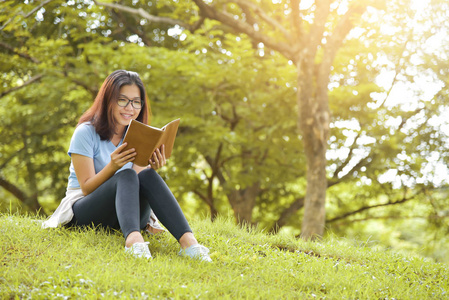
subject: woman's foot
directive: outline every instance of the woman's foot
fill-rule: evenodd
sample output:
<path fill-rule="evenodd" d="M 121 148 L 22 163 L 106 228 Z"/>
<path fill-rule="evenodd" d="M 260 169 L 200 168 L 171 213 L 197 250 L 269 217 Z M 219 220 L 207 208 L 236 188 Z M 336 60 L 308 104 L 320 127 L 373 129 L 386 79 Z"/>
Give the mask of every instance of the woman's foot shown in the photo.
<path fill-rule="evenodd" d="M 131 232 L 126 238 L 125 243 L 125 247 L 130 248 L 133 244 L 138 243 L 143 243 L 145 242 L 143 238 L 143 237 L 139 231 L 133 231 L 135 232 Z"/>
<path fill-rule="evenodd" d="M 179 240 L 180 246 L 181 244 L 181 249 L 179 253 L 177 253 L 181 256 L 188 257 L 201 260 L 202 261 L 212 262 L 212 260 L 209 255 L 209 249 L 199 244 L 192 232 L 185 232 Z"/>
<path fill-rule="evenodd" d="M 212 260 L 209 255 L 209 249 L 204 246 L 199 244 L 195 244 L 185 249 L 181 249 L 179 253 L 180 256 L 194 258 L 192 259 L 197 259 L 201 261 L 212 262 Z"/>
<path fill-rule="evenodd" d="M 179 240 L 180 245 L 182 249 L 186 249 L 191 246 L 194 245 L 198 244 L 198 242 L 194 236 L 192 232 L 187 232 L 183 234 Z"/>
<path fill-rule="evenodd" d="M 141 258 L 150 259 L 152 258 L 152 256 L 148 247 L 149 242 L 141 242 L 143 243 L 138 242 L 136 243 L 135 243 L 130 247 L 126 247 L 125 245 L 125 252 L 130 254 L 137 258 Z"/>

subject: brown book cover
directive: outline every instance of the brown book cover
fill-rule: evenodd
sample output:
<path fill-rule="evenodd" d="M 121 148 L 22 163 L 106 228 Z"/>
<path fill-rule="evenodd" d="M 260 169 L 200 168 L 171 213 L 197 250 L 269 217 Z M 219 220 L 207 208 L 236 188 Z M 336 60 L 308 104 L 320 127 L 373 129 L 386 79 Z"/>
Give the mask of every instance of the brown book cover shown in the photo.
<path fill-rule="evenodd" d="M 135 120 L 131 120 L 124 138 L 123 143 L 127 142 L 128 143 L 124 150 L 135 148 L 137 154 L 133 163 L 140 166 L 147 166 L 149 163 L 149 159 L 156 149 L 160 147 L 163 143 L 165 146 L 165 152 L 166 158 L 170 157 L 173 149 L 174 143 L 179 125 L 181 119 L 177 119 L 170 122 L 161 128 L 158 128 L 147 125 Z"/>

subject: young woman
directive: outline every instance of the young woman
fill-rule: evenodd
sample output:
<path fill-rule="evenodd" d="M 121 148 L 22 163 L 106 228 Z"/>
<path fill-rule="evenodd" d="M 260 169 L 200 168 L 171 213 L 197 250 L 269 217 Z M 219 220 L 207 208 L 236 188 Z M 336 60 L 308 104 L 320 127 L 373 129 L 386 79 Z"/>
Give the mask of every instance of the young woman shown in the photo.
<path fill-rule="evenodd" d="M 118 70 L 109 75 L 104 82 L 91 108 L 82 115 L 72 137 L 68 153 L 71 158 L 70 172 L 66 196 L 52 216 L 42 224 L 44 228 L 67 224 L 71 226 L 82 226 L 89 225 L 102 226 L 121 230 L 125 238 L 125 251 L 137 257 L 152 258 L 147 244 L 140 231 L 145 229 L 151 233 L 162 231 L 158 224 L 154 214 L 178 241 L 181 247 L 180 255 L 199 259 L 205 261 L 211 261 L 208 249 L 197 242 L 179 205 L 168 187 L 156 171 L 166 164 L 164 145 L 155 151 L 147 167 L 140 167 L 132 163 L 136 154 L 135 149 L 123 150 L 127 144 L 122 143 L 125 131 L 132 118 L 147 124 L 150 110 L 144 86 L 137 73 L 123 70 Z"/>

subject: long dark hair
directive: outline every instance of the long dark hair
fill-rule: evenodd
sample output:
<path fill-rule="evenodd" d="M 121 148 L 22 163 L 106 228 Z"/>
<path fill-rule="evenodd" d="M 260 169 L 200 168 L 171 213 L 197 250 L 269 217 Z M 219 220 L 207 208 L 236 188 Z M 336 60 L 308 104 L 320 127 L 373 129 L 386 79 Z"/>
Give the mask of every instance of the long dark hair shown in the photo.
<path fill-rule="evenodd" d="M 151 114 L 151 110 L 143 83 L 138 74 L 135 72 L 123 70 L 117 70 L 110 74 L 103 83 L 92 105 L 79 119 L 78 125 L 85 122 L 91 122 L 97 132 L 100 136 L 101 140 L 110 140 L 114 136 L 116 123 L 113 117 L 113 106 L 118 98 L 121 87 L 128 85 L 136 85 L 140 91 L 140 96 L 143 101 L 143 106 L 136 120 L 148 125 Z"/>

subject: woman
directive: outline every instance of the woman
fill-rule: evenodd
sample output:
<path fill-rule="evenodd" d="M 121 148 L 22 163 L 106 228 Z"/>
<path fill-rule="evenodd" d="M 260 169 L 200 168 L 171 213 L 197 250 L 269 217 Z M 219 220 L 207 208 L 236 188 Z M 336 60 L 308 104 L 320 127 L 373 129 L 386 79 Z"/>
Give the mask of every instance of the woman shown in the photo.
<path fill-rule="evenodd" d="M 152 213 L 153 212 L 180 244 L 181 248 L 179 255 L 195 258 L 205 261 L 211 261 L 206 247 L 198 244 L 180 207 L 168 187 L 156 171 L 166 164 L 164 145 L 151 156 L 148 167 L 140 167 L 132 163 L 136 154 L 135 149 L 123 150 L 127 143 L 122 143 L 125 131 L 132 118 L 147 124 L 150 110 L 143 84 L 137 73 L 123 70 L 118 70 L 109 75 L 104 82 L 91 108 L 82 115 L 72 137 L 68 153 L 71 158 L 71 162 L 67 193 L 55 213 L 42 224 L 44 228 L 67 224 L 71 226 L 79 226 L 92 225 L 120 229 L 125 237 L 125 251 L 137 257 L 152 258 L 147 244 L 144 240 L 140 230 L 147 229 L 150 233 L 164 230 L 158 226 L 157 220 Z"/>

